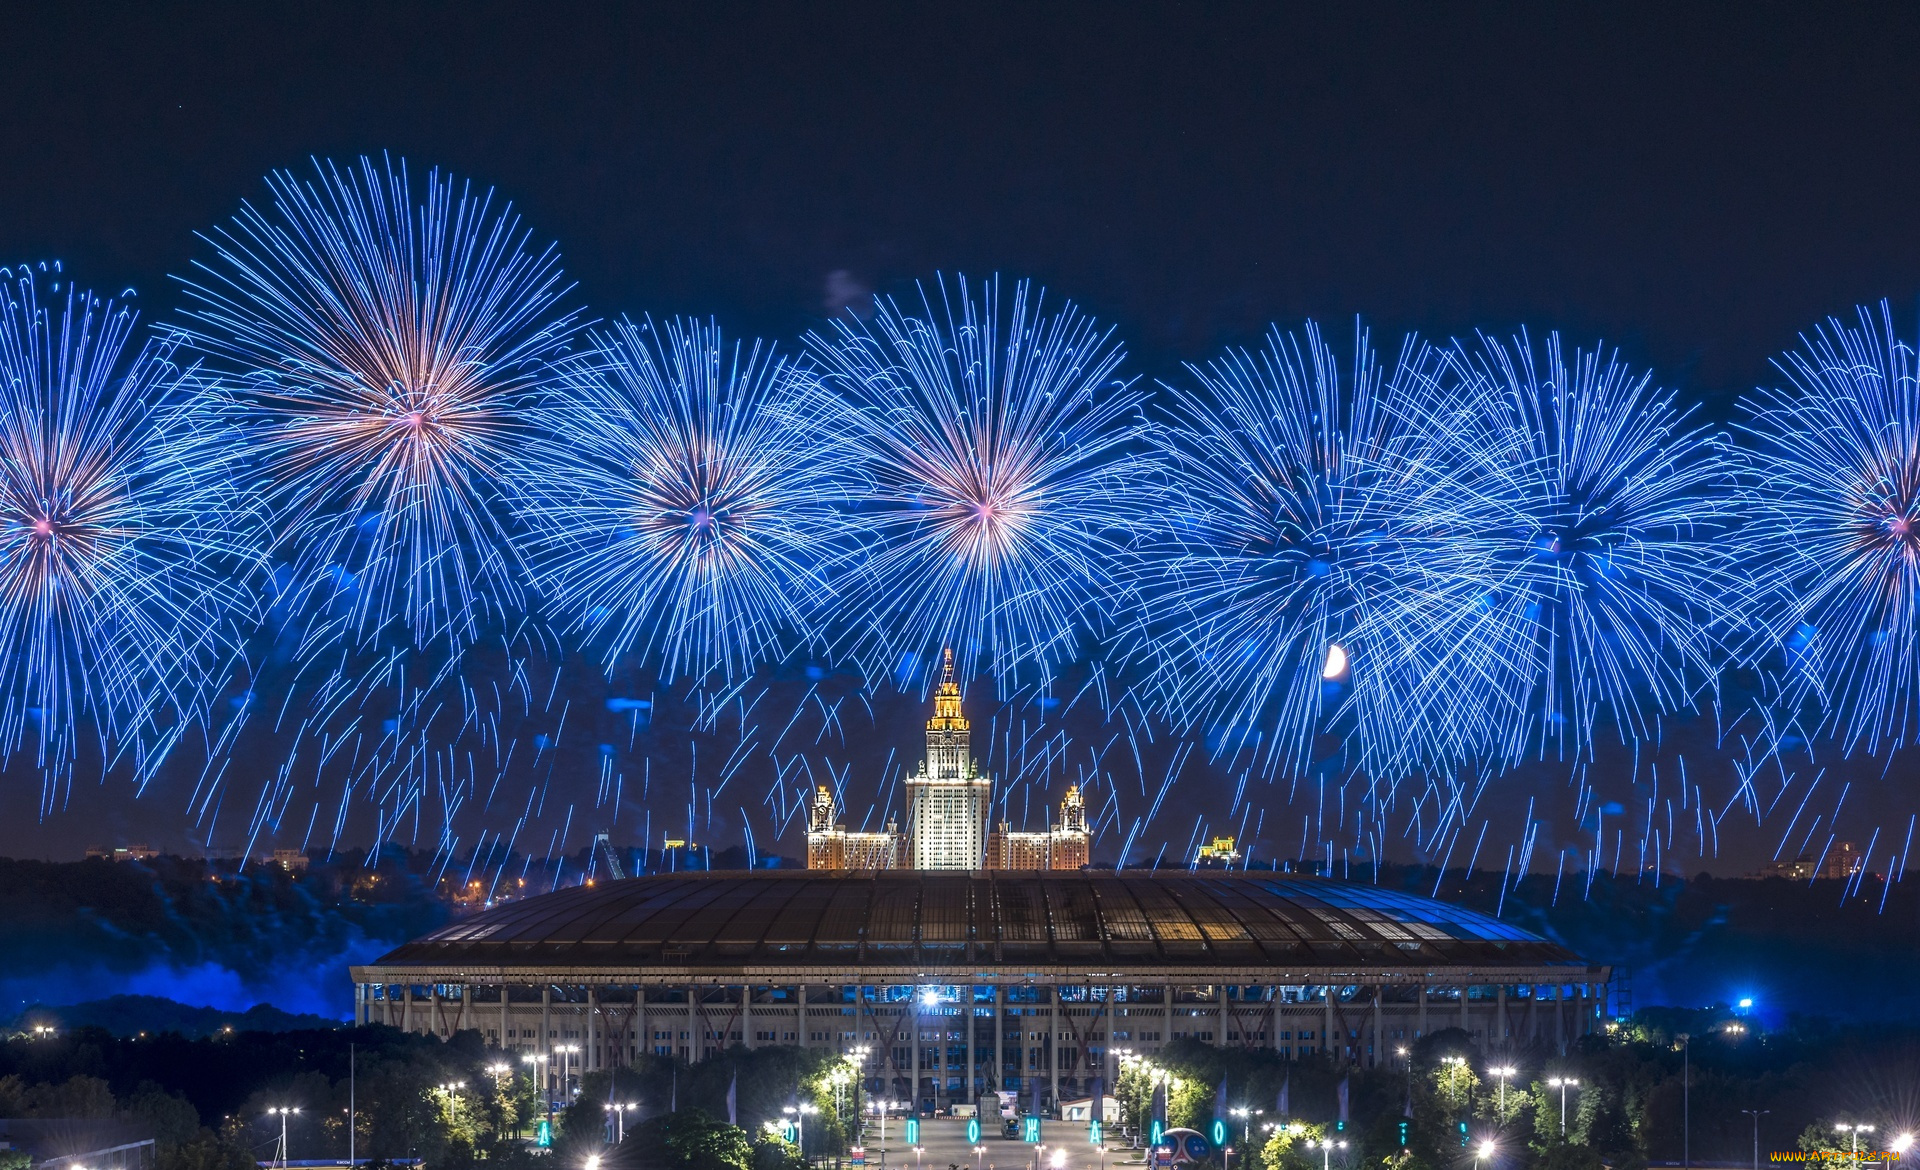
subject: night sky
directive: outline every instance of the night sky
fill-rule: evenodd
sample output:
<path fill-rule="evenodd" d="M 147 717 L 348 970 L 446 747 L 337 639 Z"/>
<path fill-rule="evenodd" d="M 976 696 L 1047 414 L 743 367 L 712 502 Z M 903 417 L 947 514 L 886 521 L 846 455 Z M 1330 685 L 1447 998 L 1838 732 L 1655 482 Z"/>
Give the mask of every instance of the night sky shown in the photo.
<path fill-rule="evenodd" d="M 1887 296 L 1910 327 L 1920 275 L 1920 10 L 1908 5 L 1389 6 L 1065 5 L 998 11 L 975 5 L 468 5 L 20 6 L 8 12 L 0 54 L 0 262 L 59 259 L 79 282 L 108 293 L 131 287 L 149 320 L 180 306 L 172 279 L 205 251 L 193 235 L 227 219 L 273 169 L 384 151 L 498 187 L 541 239 L 557 239 L 579 303 L 595 316 L 712 314 L 729 329 L 791 341 L 846 305 L 944 271 L 1032 277 L 1118 327 L 1135 374 L 1149 380 L 1308 316 L 1340 328 L 1361 314 L 1390 351 L 1408 329 L 1436 338 L 1525 326 L 1611 343 L 1721 423 L 1738 393 L 1770 379 L 1769 358 L 1823 318 Z M 61 858 L 103 838 L 184 842 L 186 792 L 170 781 L 135 801 L 118 786 L 77 788 L 66 810 L 41 823 L 35 780 L 15 767 L 0 805 L 0 852 Z M 1907 760 L 1843 764 L 1856 833 L 1905 829 Z M 1564 792 L 1564 767 L 1539 764 L 1495 789 L 1494 806 L 1517 819 L 1529 794 Z M 1726 843 L 1722 871 L 1749 869 L 1779 838 Z M 1172 837 L 1177 852 L 1195 805 L 1231 795 L 1197 776 Z M 1518 829 L 1492 829 L 1482 864 L 1496 864 Z M 236 781 L 273 760 L 237 760 Z"/>

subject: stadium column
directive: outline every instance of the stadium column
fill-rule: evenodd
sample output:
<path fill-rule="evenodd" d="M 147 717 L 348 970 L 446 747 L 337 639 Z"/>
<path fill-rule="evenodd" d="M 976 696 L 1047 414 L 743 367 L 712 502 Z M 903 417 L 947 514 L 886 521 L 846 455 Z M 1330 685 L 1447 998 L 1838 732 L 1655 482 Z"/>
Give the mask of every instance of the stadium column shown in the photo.
<path fill-rule="evenodd" d="M 1495 1015 L 1495 1031 L 1497 1039 L 1503 1044 L 1507 1038 L 1508 1028 L 1506 1005 L 1506 985 L 1502 983 L 1497 985 Z"/>
<path fill-rule="evenodd" d="M 548 1058 L 541 1062 L 546 1080 L 545 1090 L 551 1100 L 553 1070 L 551 1056 L 551 1020 L 552 986 L 549 982 L 542 985 L 542 1000 L 539 1038 L 537 1053 Z"/>
<path fill-rule="evenodd" d="M 1334 1002 L 1335 988 L 1330 984 L 1323 987 L 1323 1016 L 1320 1048 L 1322 1053 L 1332 1057 L 1340 1055 L 1330 1045 L 1334 1030 Z"/>
<path fill-rule="evenodd" d="M 699 1030 L 696 1026 L 697 1012 L 696 997 L 698 993 L 696 985 L 689 983 L 686 990 L 687 1007 L 686 1014 L 686 1030 L 684 1034 L 687 1040 L 685 1056 L 690 1064 L 703 1056 L 701 1050 L 703 1039 L 697 1034 Z"/>
<path fill-rule="evenodd" d="M 507 1038 L 509 1034 L 509 988 L 504 982 L 500 985 L 499 994 L 499 1046 L 504 1052 L 507 1048 Z"/>
<path fill-rule="evenodd" d="M 808 1015 L 806 986 L 802 983 L 796 989 L 796 1020 L 798 1044 L 804 1049 L 811 1047 Z"/>
<path fill-rule="evenodd" d="M 634 1008 L 633 1017 L 637 1042 L 632 1056 L 636 1060 L 639 1055 L 650 1050 L 651 1040 L 650 1026 L 646 1013 L 646 986 L 636 983 L 633 988 L 634 1000 Z"/>
<path fill-rule="evenodd" d="M 974 987 L 969 984 L 961 987 L 961 1004 L 965 1021 L 966 1057 L 962 1098 L 966 1102 L 977 1102 L 976 1075 L 976 1049 L 977 1015 L 974 1005 Z"/>
<path fill-rule="evenodd" d="M 994 999 L 992 1012 L 994 1037 L 994 1071 L 987 1082 L 987 1087 L 997 1091 L 1004 1086 L 1005 1069 L 1004 1054 L 1004 986 L 997 982 L 993 986 Z"/>
<path fill-rule="evenodd" d="M 1378 1068 L 1384 1045 L 1382 1029 L 1382 1007 L 1381 998 L 1385 986 L 1376 984 L 1373 990 L 1372 1017 L 1372 1036 L 1366 1066 Z"/>
<path fill-rule="evenodd" d="M 428 1014 L 425 1031 L 439 1038 L 443 1022 L 442 1013 L 442 1005 L 438 984 L 430 984 L 429 989 Z"/>
<path fill-rule="evenodd" d="M 1459 988 L 1459 1027 L 1471 1037 L 1472 1033 L 1470 1025 L 1469 1006 L 1470 988 L 1463 983 Z"/>
<path fill-rule="evenodd" d="M 1555 1041 L 1559 1054 L 1564 1056 L 1566 1049 L 1566 1038 L 1564 1014 L 1564 1007 L 1566 996 L 1566 985 L 1558 982 L 1554 987 L 1555 1019 Z"/>
<path fill-rule="evenodd" d="M 1425 1037 L 1428 1032 L 1428 986 L 1423 982 L 1419 988 L 1418 999 L 1417 1028 L 1416 1039 Z"/>
<path fill-rule="evenodd" d="M 1270 1044 L 1277 1052 L 1281 1047 L 1280 1041 L 1281 1031 L 1280 1025 L 1281 1019 L 1280 1007 L 1282 998 L 1279 986 L 1274 986 L 1267 989 L 1268 993 L 1271 997 L 1270 1010 Z"/>
<path fill-rule="evenodd" d="M 587 1045 L 586 1059 L 582 1063 L 583 1069 L 590 1071 L 596 1070 L 601 1067 L 599 1049 L 602 1032 L 599 1026 L 599 1011 L 596 987 L 589 985 L 587 989 L 587 1026 L 585 1030 Z"/>
<path fill-rule="evenodd" d="M 1161 1041 L 1163 1045 L 1172 1039 L 1173 1035 L 1174 1004 L 1174 986 L 1169 983 L 1163 986 L 1163 1029 L 1161 1033 Z"/>
<path fill-rule="evenodd" d="M 1060 1101 L 1059 1086 L 1060 1061 L 1059 1056 L 1059 1016 L 1060 988 L 1057 983 L 1048 987 L 1049 1003 L 1049 1026 L 1048 1041 L 1043 1050 L 1043 1058 L 1047 1060 L 1050 1076 L 1050 1090 L 1053 1107 L 1058 1110 Z"/>
<path fill-rule="evenodd" d="M 919 1113 L 921 1096 L 921 1032 L 920 1000 L 917 986 L 909 986 L 909 1011 L 911 1043 L 911 1076 L 910 1109 L 915 1116 Z"/>
<path fill-rule="evenodd" d="M 403 1033 L 411 1031 L 413 999 L 413 985 L 409 983 L 404 986 L 404 996 L 402 1004 L 402 1018 L 401 1029 Z"/>
<path fill-rule="evenodd" d="M 752 1000 L 752 984 L 743 984 L 740 1005 L 740 1016 L 743 1044 L 749 1049 L 753 1048 L 755 1039 L 751 1012 Z"/>

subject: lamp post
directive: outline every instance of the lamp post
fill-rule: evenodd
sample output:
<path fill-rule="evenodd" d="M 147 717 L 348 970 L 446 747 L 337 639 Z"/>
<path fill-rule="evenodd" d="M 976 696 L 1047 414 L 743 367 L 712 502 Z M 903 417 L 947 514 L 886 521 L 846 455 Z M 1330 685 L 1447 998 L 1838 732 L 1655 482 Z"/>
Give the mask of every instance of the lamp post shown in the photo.
<path fill-rule="evenodd" d="M 1505 1092 L 1509 1078 L 1516 1074 L 1517 1069 L 1509 1065 L 1489 1067 L 1489 1073 L 1499 1079 L 1497 1112 L 1499 1116 L 1501 1125 L 1506 1123 L 1504 1106 Z"/>
<path fill-rule="evenodd" d="M 1849 1132 L 1851 1136 L 1851 1150 L 1853 1170 L 1858 1170 L 1859 1163 L 1858 1156 L 1858 1135 L 1862 1132 L 1872 1133 L 1875 1126 L 1857 1124 L 1851 1125 L 1841 1124 L 1835 1126 L 1835 1130 Z"/>
<path fill-rule="evenodd" d="M 1245 1107 L 1234 1107 L 1229 1110 L 1231 1115 L 1243 1121 L 1243 1142 L 1250 1140 L 1250 1110 Z"/>
<path fill-rule="evenodd" d="M 288 1134 L 287 1125 L 289 1115 L 300 1113 L 299 1107 L 271 1107 L 268 1111 L 268 1115 L 278 1115 L 281 1122 L 278 1155 L 279 1164 L 284 1169 L 288 1163 Z"/>
<path fill-rule="evenodd" d="M 1344 1150 L 1347 1146 L 1347 1142 L 1343 1140 L 1336 1142 L 1322 1138 L 1319 1144 L 1323 1151 L 1323 1170 L 1330 1170 L 1330 1153 L 1333 1148 L 1340 1148 Z"/>
<path fill-rule="evenodd" d="M 610 1103 L 605 1107 L 616 1116 L 616 1145 L 624 1141 L 624 1112 L 638 1108 L 637 1103 Z"/>
<path fill-rule="evenodd" d="M 529 1066 L 529 1076 L 541 1085 L 547 1121 L 551 1126 L 552 1116 L 551 1085 L 544 1067 L 549 1061 L 548 1053 L 522 1055 L 522 1061 Z"/>
<path fill-rule="evenodd" d="M 570 1099 L 573 1094 L 571 1087 L 571 1071 L 573 1064 L 573 1057 L 580 1052 L 580 1047 L 576 1045 L 562 1045 L 554 1049 L 562 1054 L 562 1062 L 560 1086 L 562 1095 Z"/>
<path fill-rule="evenodd" d="M 1567 1108 L 1566 1095 L 1568 1087 L 1577 1086 L 1580 1082 L 1575 1078 L 1553 1077 L 1546 1082 L 1549 1086 L 1559 1089 L 1561 1106 L 1560 1113 L 1560 1134 L 1563 1139 L 1566 1133 L 1566 1112 Z"/>
<path fill-rule="evenodd" d="M 1754 1170 L 1758 1170 L 1759 1163 L 1758 1146 L 1758 1121 L 1760 1116 L 1768 1114 L 1770 1110 L 1743 1110 L 1740 1111 L 1751 1116 L 1753 1120 L 1753 1164 Z"/>
<path fill-rule="evenodd" d="M 1476 1168 L 1483 1159 L 1490 1162 L 1497 1151 L 1495 1143 L 1491 1138 L 1483 1141 L 1476 1147 L 1475 1162 Z"/>
<path fill-rule="evenodd" d="M 1677 1037 L 1681 1044 L 1683 1053 L 1683 1170 L 1690 1170 L 1690 1033 L 1679 1033 Z"/>
<path fill-rule="evenodd" d="M 864 1118 L 860 1100 L 860 1095 L 866 1076 L 866 1060 L 872 1050 L 866 1046 L 855 1046 L 849 1050 L 848 1055 L 853 1062 L 856 1070 L 852 1080 L 852 1098 L 850 1103 L 856 1129 L 855 1140 L 860 1143 L 863 1139 Z"/>
<path fill-rule="evenodd" d="M 443 1083 L 436 1086 L 438 1090 L 446 1094 L 449 1111 L 449 1125 L 457 1125 L 457 1091 L 465 1087 L 465 1081 Z"/>
<path fill-rule="evenodd" d="M 794 1116 L 797 1130 L 797 1143 L 803 1157 L 805 1153 L 804 1134 L 804 1119 L 805 1115 L 818 1112 L 817 1107 L 808 1103 L 804 1103 L 798 1106 L 786 1106 L 782 1108 L 782 1113 Z"/>

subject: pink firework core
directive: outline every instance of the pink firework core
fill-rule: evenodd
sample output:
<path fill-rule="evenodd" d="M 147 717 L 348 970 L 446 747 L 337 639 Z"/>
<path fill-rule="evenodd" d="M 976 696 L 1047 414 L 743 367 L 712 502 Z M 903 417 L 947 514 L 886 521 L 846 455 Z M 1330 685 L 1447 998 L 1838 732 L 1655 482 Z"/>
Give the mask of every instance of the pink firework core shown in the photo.
<path fill-rule="evenodd" d="M 49 518 L 42 517 L 34 520 L 31 526 L 36 535 L 49 538 L 53 533 L 53 525 Z"/>

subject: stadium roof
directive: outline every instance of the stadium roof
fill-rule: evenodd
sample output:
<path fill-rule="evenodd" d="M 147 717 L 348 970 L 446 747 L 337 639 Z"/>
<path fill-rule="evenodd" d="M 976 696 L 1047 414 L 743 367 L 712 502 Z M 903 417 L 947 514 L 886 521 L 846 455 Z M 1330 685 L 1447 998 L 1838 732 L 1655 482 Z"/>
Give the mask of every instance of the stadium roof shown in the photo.
<path fill-rule="evenodd" d="M 503 905 L 461 919 L 353 971 L 357 983 L 882 982 L 949 977 L 954 981 L 1045 978 L 1289 982 L 1594 982 L 1607 976 L 1563 947 L 1477 912 L 1380 887 L 1313 877 L 1214 872 L 764 871 L 653 875 L 572 888 Z"/>

